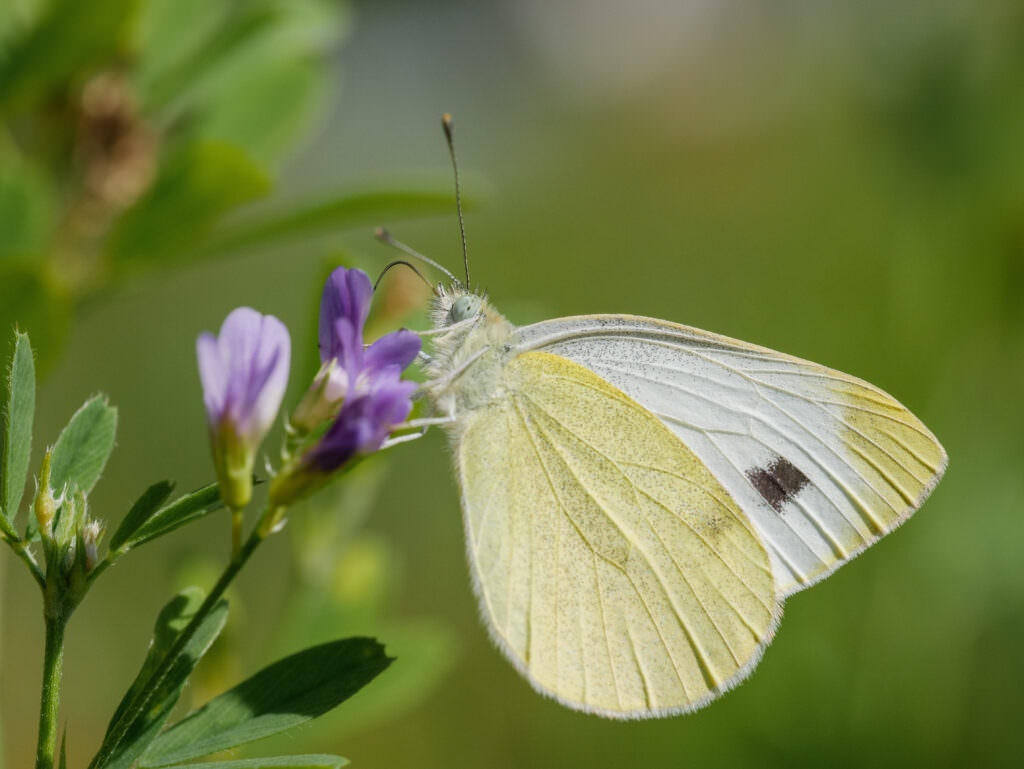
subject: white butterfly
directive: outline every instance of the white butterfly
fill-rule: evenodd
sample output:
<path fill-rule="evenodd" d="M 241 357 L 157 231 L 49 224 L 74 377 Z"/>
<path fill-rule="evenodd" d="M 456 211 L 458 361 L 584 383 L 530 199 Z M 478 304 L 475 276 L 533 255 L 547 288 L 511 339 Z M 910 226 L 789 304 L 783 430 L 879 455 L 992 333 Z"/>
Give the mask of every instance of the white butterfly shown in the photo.
<path fill-rule="evenodd" d="M 461 491 L 469 564 L 482 615 L 498 647 L 538 690 L 575 709 L 621 719 L 683 714 L 706 704 L 748 676 L 773 636 L 786 597 L 820 580 L 906 520 L 938 484 L 948 461 L 942 446 L 915 416 L 887 393 L 855 377 L 771 350 L 666 321 L 627 315 L 595 315 L 556 319 L 518 328 L 455 279 L 449 288 L 436 288 L 432 357 L 426 365 L 425 395 L 440 417 L 422 423 L 444 423 L 451 437 L 456 475 Z"/>
<path fill-rule="evenodd" d="M 775 631 L 784 598 L 823 578 L 907 519 L 933 489 L 946 467 L 946 454 L 931 432 L 893 397 L 860 379 L 781 353 L 665 321 L 619 314 L 555 319 L 516 329 L 479 297 L 457 286 L 442 292 L 435 306 L 436 337 L 425 390 L 449 428 L 462 500 L 470 567 L 483 616 L 498 646 L 537 689 L 574 708 L 613 717 L 632 718 L 686 713 L 707 703 L 748 676 Z"/>

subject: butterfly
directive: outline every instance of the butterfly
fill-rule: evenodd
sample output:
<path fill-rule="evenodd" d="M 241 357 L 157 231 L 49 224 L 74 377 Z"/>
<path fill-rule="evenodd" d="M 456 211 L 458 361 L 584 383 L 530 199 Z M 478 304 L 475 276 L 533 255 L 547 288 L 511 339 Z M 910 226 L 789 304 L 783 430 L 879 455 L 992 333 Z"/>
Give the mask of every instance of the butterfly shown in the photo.
<path fill-rule="evenodd" d="M 496 645 L 537 690 L 572 708 L 613 718 L 644 718 L 688 713 L 709 703 L 750 675 L 777 628 L 785 598 L 824 578 L 906 520 L 932 492 L 948 464 L 944 449 L 922 422 L 888 393 L 853 376 L 769 349 L 675 323 L 631 315 L 594 315 L 560 318 L 517 328 L 469 286 L 467 279 L 436 287 L 424 395 L 449 433 L 462 506 L 469 566 L 482 617 Z"/>

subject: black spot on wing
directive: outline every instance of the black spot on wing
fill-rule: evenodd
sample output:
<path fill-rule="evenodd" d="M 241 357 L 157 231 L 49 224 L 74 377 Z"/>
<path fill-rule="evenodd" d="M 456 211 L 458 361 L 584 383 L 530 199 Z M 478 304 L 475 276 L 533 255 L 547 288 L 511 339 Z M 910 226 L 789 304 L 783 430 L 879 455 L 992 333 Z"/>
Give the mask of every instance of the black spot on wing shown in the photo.
<path fill-rule="evenodd" d="M 776 512 L 781 513 L 783 507 L 786 502 L 796 496 L 802 488 L 809 484 L 809 479 L 796 467 L 783 457 L 777 455 L 766 467 L 755 467 L 746 472 L 747 477 L 758 492 Z"/>

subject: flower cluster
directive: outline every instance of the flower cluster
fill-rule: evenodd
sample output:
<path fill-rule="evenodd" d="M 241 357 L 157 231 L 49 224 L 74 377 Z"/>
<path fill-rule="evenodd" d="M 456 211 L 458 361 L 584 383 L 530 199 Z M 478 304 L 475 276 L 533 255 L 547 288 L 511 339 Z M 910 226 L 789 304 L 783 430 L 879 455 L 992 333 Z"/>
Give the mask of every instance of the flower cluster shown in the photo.
<path fill-rule="evenodd" d="M 331 420 L 325 432 L 298 456 L 291 458 L 270 485 L 271 507 L 280 507 L 313 491 L 350 463 L 381 448 L 393 429 L 409 416 L 415 383 L 400 379 L 421 348 L 418 335 L 406 330 L 391 332 L 364 349 L 363 332 L 373 291 L 366 273 L 338 267 L 330 276 L 324 288 L 320 311 L 319 342 L 322 367 L 289 422 L 289 429 L 305 439 Z M 197 351 L 214 456 L 223 497 L 228 506 L 238 510 L 250 500 L 253 457 L 279 410 L 287 380 L 289 357 L 289 333 L 278 319 L 241 307 L 227 317 L 217 338 L 208 333 L 199 336 Z"/>
<path fill-rule="evenodd" d="M 419 337 L 411 331 L 401 330 L 389 333 L 364 349 L 363 328 L 368 314 L 372 290 L 368 277 L 362 271 L 339 268 L 328 279 L 321 302 L 319 337 L 321 361 L 324 365 L 323 397 L 333 408 L 338 407 L 337 417 L 324 437 L 305 457 L 305 461 L 324 472 L 331 472 L 356 454 L 370 453 L 380 448 L 393 426 L 405 420 L 411 409 L 410 396 L 417 385 L 400 379 L 402 372 L 415 358 L 422 346 Z"/>
<path fill-rule="evenodd" d="M 329 277 L 324 289 L 320 308 L 319 343 L 322 368 L 289 424 L 299 432 L 309 432 L 324 421 L 324 416 L 333 417 L 333 421 L 323 436 L 275 479 L 271 487 L 271 504 L 281 503 L 306 494 L 321 484 L 330 475 L 354 460 L 378 450 L 396 426 L 406 419 L 412 409 L 411 396 L 416 383 L 401 380 L 401 375 L 418 354 L 421 344 L 419 337 L 408 329 L 391 332 L 364 349 L 363 330 L 369 311 L 372 289 L 368 276 L 361 271 L 338 268 Z"/>

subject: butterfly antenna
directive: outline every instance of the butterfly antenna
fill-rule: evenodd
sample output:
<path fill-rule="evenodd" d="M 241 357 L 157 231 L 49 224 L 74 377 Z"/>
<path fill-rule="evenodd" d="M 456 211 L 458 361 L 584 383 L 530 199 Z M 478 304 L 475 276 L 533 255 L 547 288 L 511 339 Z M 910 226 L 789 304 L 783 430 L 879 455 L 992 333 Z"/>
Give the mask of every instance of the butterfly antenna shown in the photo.
<path fill-rule="evenodd" d="M 452 117 L 449 113 L 445 113 L 442 118 L 442 124 L 450 154 L 455 181 L 455 193 L 460 234 L 464 259 L 465 273 L 465 289 L 469 289 L 470 280 L 467 243 L 461 201 L 461 194 L 459 177 L 454 146 L 453 129 L 453 122 Z"/>
<path fill-rule="evenodd" d="M 378 277 L 373 287 L 375 293 L 385 275 L 393 268 L 400 265 L 405 266 L 412 270 L 431 290 L 437 296 L 437 288 L 412 264 L 404 260 L 395 260 L 384 267 Z"/>
<path fill-rule="evenodd" d="M 382 228 L 377 228 L 374 235 L 381 241 L 413 258 L 421 261 L 439 270 L 455 283 L 459 282 L 457 278 L 448 270 L 437 262 L 418 252 L 401 242 L 394 239 L 386 229 Z"/>

